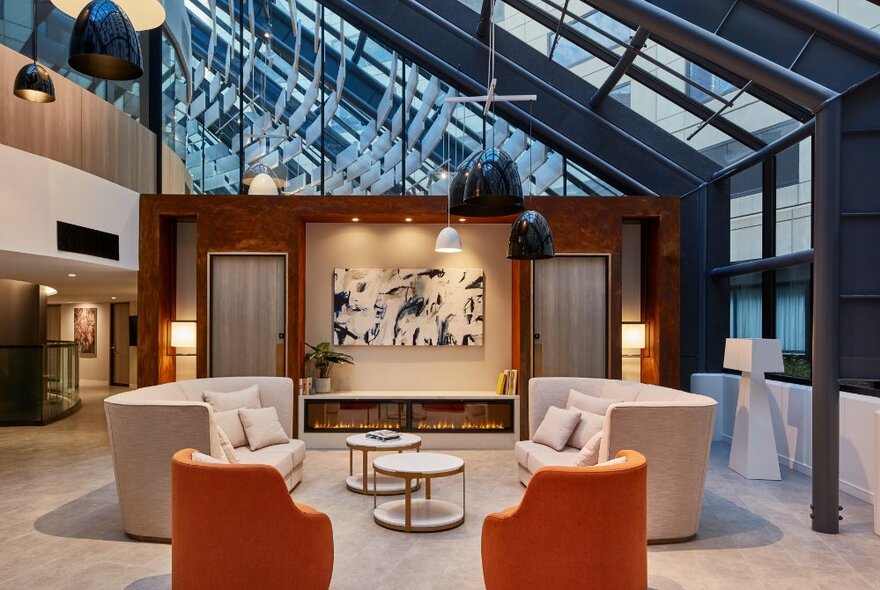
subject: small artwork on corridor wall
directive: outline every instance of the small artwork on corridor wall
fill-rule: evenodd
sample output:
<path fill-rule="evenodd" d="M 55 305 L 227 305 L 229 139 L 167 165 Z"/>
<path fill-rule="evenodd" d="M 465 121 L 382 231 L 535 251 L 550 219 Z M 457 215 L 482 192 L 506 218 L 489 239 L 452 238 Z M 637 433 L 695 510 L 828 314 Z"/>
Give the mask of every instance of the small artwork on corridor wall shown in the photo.
<path fill-rule="evenodd" d="M 334 294 L 333 317 L 334 343 L 338 345 L 458 346 L 479 346 L 483 345 L 484 321 L 484 274 L 482 269 L 369 269 L 335 268 L 334 273 Z"/>
<path fill-rule="evenodd" d="M 79 346 L 80 354 L 96 354 L 97 324 L 97 307 L 75 307 L 73 311 L 74 331 L 74 340 Z"/>

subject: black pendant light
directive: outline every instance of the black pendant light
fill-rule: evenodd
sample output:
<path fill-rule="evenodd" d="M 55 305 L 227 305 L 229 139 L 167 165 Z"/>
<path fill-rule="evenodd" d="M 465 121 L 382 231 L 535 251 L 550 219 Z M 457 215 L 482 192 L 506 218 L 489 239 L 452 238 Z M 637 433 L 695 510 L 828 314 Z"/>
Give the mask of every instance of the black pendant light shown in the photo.
<path fill-rule="evenodd" d="M 553 258 L 555 254 L 553 237 L 549 224 L 544 216 L 535 210 L 527 210 L 522 213 L 512 225 L 509 239 L 508 254 L 507 258 L 514 260 L 540 260 Z"/>
<path fill-rule="evenodd" d="M 493 148 L 476 152 L 460 166 L 450 186 L 451 210 L 452 214 L 482 217 L 505 216 L 519 213 L 524 210 L 524 204 L 521 180 L 515 161 L 503 150 Z"/>
<path fill-rule="evenodd" d="M 82 10 L 76 20 L 71 37 L 68 63 L 73 69 L 90 76 L 111 80 L 135 80 L 143 75 L 141 47 L 136 33 L 128 17 L 116 3 L 111 0 L 92 0 Z"/>
<path fill-rule="evenodd" d="M 37 62 L 37 0 L 33 1 L 33 21 L 32 42 L 33 62 L 22 67 L 16 75 L 13 92 L 15 96 L 31 102 L 42 103 L 55 102 L 54 84 L 48 71 Z"/>

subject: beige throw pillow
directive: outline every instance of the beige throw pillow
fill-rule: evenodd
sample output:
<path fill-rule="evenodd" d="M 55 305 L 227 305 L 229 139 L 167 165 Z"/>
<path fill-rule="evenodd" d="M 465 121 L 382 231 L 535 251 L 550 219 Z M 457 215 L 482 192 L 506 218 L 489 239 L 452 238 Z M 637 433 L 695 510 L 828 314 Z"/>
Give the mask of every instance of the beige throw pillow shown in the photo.
<path fill-rule="evenodd" d="M 604 421 L 604 416 L 586 411 L 579 411 L 580 418 L 579 422 L 565 445 L 581 449 L 598 433 L 602 433 Z"/>
<path fill-rule="evenodd" d="M 233 445 L 223 429 L 218 424 L 218 434 L 220 441 L 221 450 L 222 450 L 227 461 L 232 464 L 239 464 L 240 462 Z M 241 428 L 240 421 L 239 423 L 239 428 Z M 246 438 L 244 444 L 246 444 Z"/>
<path fill-rule="evenodd" d="M 599 450 L 602 438 L 602 431 L 599 431 L 588 441 L 578 454 L 578 460 L 576 465 L 581 467 L 592 466 L 598 464 Z"/>
<path fill-rule="evenodd" d="M 551 406 L 548 410 L 542 422 L 537 429 L 533 438 L 533 442 L 546 445 L 557 451 L 561 451 L 564 448 L 572 433 L 578 425 L 581 418 L 581 412 L 574 410 L 569 410 Z"/>
<path fill-rule="evenodd" d="M 242 408 L 247 408 L 258 409 L 262 407 L 260 401 L 259 392 L 259 388 L 256 384 L 241 390 L 230 392 L 218 392 L 204 391 L 202 395 L 204 401 L 210 404 L 215 412 L 222 412 Z"/>
<path fill-rule="evenodd" d="M 250 450 L 254 451 L 270 445 L 290 442 L 279 420 L 277 412 L 274 406 L 260 409 L 240 409 L 239 415 L 246 434 Z"/>
<path fill-rule="evenodd" d="M 215 412 L 214 416 L 218 427 L 225 433 L 233 447 L 239 447 L 247 444 L 247 440 L 239 415 L 239 410 L 235 409 L 221 412 Z"/>
<path fill-rule="evenodd" d="M 216 464 L 228 464 L 228 461 L 215 458 L 209 455 L 197 451 L 192 453 L 191 460 L 195 462 L 203 463 Z"/>
<path fill-rule="evenodd" d="M 615 465 L 622 464 L 627 462 L 627 456 L 623 456 L 603 462 L 599 463 L 595 466 L 610 466 Z"/>
<path fill-rule="evenodd" d="M 574 408 L 583 411 L 590 412 L 594 414 L 605 415 L 609 406 L 615 403 L 620 403 L 622 400 L 611 399 L 594 396 L 582 393 L 573 389 L 570 389 L 566 404 L 566 408 Z"/>

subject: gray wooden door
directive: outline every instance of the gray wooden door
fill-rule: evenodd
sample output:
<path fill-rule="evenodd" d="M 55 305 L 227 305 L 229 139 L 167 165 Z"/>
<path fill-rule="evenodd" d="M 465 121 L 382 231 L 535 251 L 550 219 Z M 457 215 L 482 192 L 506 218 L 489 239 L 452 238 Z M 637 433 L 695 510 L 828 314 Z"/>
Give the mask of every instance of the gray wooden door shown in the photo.
<path fill-rule="evenodd" d="M 113 303 L 111 307 L 111 340 L 110 347 L 111 357 L 110 362 L 111 372 L 110 379 L 111 385 L 125 386 L 129 385 L 130 377 L 130 346 L 129 323 L 130 305 L 126 303 Z"/>
<path fill-rule="evenodd" d="M 608 259 L 604 256 L 558 256 L 552 259 L 534 262 L 534 327 L 533 376 L 595 377 L 604 379 L 607 375 L 608 307 Z"/>
<path fill-rule="evenodd" d="M 283 376 L 285 372 L 286 290 L 286 258 L 281 255 L 211 255 L 210 312 L 210 375 L 214 377 L 235 376 Z"/>

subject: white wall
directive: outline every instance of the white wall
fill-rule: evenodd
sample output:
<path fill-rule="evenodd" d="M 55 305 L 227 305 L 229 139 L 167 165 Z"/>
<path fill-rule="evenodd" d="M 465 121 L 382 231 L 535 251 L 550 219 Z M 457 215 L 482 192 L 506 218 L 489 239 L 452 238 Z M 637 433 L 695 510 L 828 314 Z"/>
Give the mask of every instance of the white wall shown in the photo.
<path fill-rule="evenodd" d="M 3 179 L 0 191 L 0 250 L 100 263 L 105 265 L 134 270 L 138 270 L 138 194 L 126 188 L 59 162 L 0 144 L 0 175 Z M 56 224 L 58 220 L 120 235 L 120 261 L 115 261 L 57 250 Z"/>
<path fill-rule="evenodd" d="M 874 503 L 876 458 L 874 412 L 880 408 L 880 399 L 841 391 L 840 412 L 840 489 L 867 502 Z M 810 386 L 768 381 L 771 392 L 770 405 L 780 463 L 808 475 L 812 475 L 812 391 Z M 691 379 L 691 391 L 707 395 L 719 401 L 713 440 L 731 441 L 738 394 L 739 376 L 728 374 L 694 374 Z"/>
<path fill-rule="evenodd" d="M 80 355 L 80 381 L 91 381 L 105 384 L 109 383 L 110 365 L 110 303 L 98 303 L 82 302 L 73 304 L 60 305 L 60 335 L 62 340 L 73 341 L 73 311 L 75 307 L 97 307 L 97 331 L 96 354 L 92 355 Z"/>
<path fill-rule="evenodd" d="M 486 274 L 484 347 L 428 347 L 349 346 L 342 349 L 356 358 L 356 366 L 335 367 L 333 375 L 333 390 L 494 390 L 499 372 L 511 366 L 511 263 L 506 259 L 509 225 L 459 225 L 465 251 L 457 254 L 438 254 L 432 249 L 441 225 L 376 225 L 352 223 L 348 224 L 308 224 L 306 232 L 306 318 L 305 333 L 308 344 L 332 340 L 332 270 L 337 267 L 403 268 L 482 268 Z"/>

